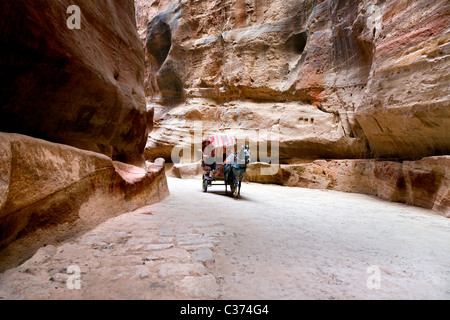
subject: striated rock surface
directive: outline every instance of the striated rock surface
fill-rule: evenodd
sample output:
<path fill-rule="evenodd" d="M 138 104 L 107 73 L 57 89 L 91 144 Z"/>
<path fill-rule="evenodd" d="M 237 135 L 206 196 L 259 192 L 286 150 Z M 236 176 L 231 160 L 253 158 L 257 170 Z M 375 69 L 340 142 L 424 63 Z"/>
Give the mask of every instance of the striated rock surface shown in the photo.
<path fill-rule="evenodd" d="M 27 258 L 42 245 L 59 243 L 88 230 L 110 217 L 162 200 L 169 193 L 165 175 L 163 159 L 155 159 L 154 163 L 144 161 L 143 153 L 148 133 L 153 128 L 153 112 L 145 108 L 144 77 L 144 52 L 136 32 L 134 0 L 74 1 L 27 1 L 1 1 L 0 10 L 5 18 L 0 21 L 0 259 L 0 269 L 11 267 Z M 72 4 L 80 8 L 80 29 L 70 29 L 66 21 L 75 13 L 67 10 Z"/>
<path fill-rule="evenodd" d="M 137 35 L 133 0 L 92 2 L 88 0 L 28 1 L 1 1 L 0 10 L 5 18 L 0 21 L 0 131 L 23 134 L 102 153 L 121 161 L 142 164 L 142 152 L 145 147 L 147 124 L 143 84 L 144 54 Z M 68 7 L 75 4 L 81 9 L 81 29 L 68 29 L 66 21 L 72 15 L 67 13 Z"/>
<path fill-rule="evenodd" d="M 184 178 L 189 178 L 201 176 L 203 173 L 203 168 L 201 162 L 196 162 L 194 163 L 178 163 L 173 165 L 172 168 L 166 168 L 167 172 L 168 175 L 174 177 L 183 179 Z"/>
<path fill-rule="evenodd" d="M 282 166 L 275 176 L 262 176 L 248 171 L 249 180 L 376 194 L 383 198 L 436 209 L 446 214 L 449 204 L 445 204 L 448 164 L 440 157 L 439 164 L 431 164 L 433 157 L 450 155 L 450 97 L 448 93 L 450 56 L 450 33 L 448 27 L 450 4 L 446 0 L 430 1 L 326 0 L 270 1 L 236 0 L 197 1 L 191 0 L 168 1 L 136 0 L 136 9 L 139 35 L 146 52 L 145 88 L 148 109 L 154 111 L 154 130 L 150 135 L 145 152 L 147 160 L 162 157 L 170 161 L 173 147 L 191 149 L 193 162 L 198 161 L 196 147 L 192 145 L 197 121 L 201 121 L 201 134 L 221 132 L 235 135 L 255 144 L 279 141 L 279 159 Z M 252 160 L 258 168 L 267 165 L 254 151 Z M 313 166 L 304 164 L 318 159 L 341 159 L 336 162 L 315 162 Z M 413 177 L 422 170 L 427 172 L 416 181 Z"/>
<path fill-rule="evenodd" d="M 405 176 L 405 180 L 407 189 L 407 195 L 406 202 L 410 204 L 425 207 L 431 207 L 433 210 L 444 213 L 448 217 L 450 217 L 450 156 L 444 157 L 435 157 L 425 158 L 419 161 L 410 161 L 404 162 L 403 172 Z"/>
<path fill-rule="evenodd" d="M 280 184 L 285 186 L 335 190 L 344 192 L 361 193 L 378 196 L 383 199 L 431 209 L 445 216 L 450 217 L 449 189 L 450 179 L 450 156 L 438 156 L 424 158 L 420 160 L 399 162 L 361 159 L 355 160 L 350 159 L 340 160 L 318 160 L 301 164 L 281 165 L 273 175 L 266 175 L 262 174 L 261 168 L 268 168 L 269 164 L 259 163 L 250 164 L 245 176 L 245 181 Z"/>
<path fill-rule="evenodd" d="M 450 3 L 446 1 L 387 1 L 378 6 L 378 19 L 373 28 L 375 46 L 368 84 L 364 92 L 365 97 L 357 105 L 357 118 L 369 142 L 371 149 L 376 156 L 415 159 L 427 156 L 450 154 L 450 98 L 449 94 L 450 38 L 449 26 L 450 12 Z"/>
<path fill-rule="evenodd" d="M 232 133 L 237 129 L 255 129 L 280 130 L 281 160 L 324 158 L 369 158 L 373 157 L 413 159 L 450 153 L 450 124 L 448 87 L 449 45 L 448 21 L 450 9 L 447 1 L 398 1 L 394 2 L 362 0 L 344 1 L 336 0 L 320 1 L 310 0 L 288 1 L 145 1 L 137 0 L 138 29 L 147 54 L 147 62 L 145 86 L 149 107 L 155 108 L 155 131 L 151 134 L 147 149 L 147 158 L 163 157 L 168 160 L 168 150 L 189 134 L 195 120 L 220 124 L 219 130 Z"/>
<path fill-rule="evenodd" d="M 281 162 L 288 162 L 294 159 L 314 159 L 319 157 L 342 158 L 359 158 L 371 155 L 366 140 L 353 114 L 354 106 L 341 103 L 334 92 L 337 86 L 334 79 L 339 70 L 333 69 L 333 36 L 328 7 L 315 1 L 174 1 L 138 1 L 137 8 L 138 30 L 146 50 L 147 60 L 145 87 L 148 98 L 148 107 L 155 110 L 155 124 L 146 148 L 146 156 L 149 160 L 160 156 L 170 161 L 170 150 L 176 145 L 187 145 L 195 121 L 202 121 L 204 134 L 220 131 L 242 136 L 261 129 L 279 135 Z M 348 87 L 350 78 L 360 86 L 360 80 L 348 75 L 342 81 Z"/>
<path fill-rule="evenodd" d="M 114 161 L 108 157 L 100 154 L 17 134 L 0 133 L 0 228 L 1 268 L 25 258 L 37 248 L 45 244 L 57 243 L 87 230 L 111 217 L 161 200 L 169 194 L 164 169 L 164 163 L 162 159 L 153 164 L 147 162 L 145 168 Z"/>
<path fill-rule="evenodd" d="M 365 159 L 325 160 L 306 161 L 294 164 L 284 164 L 272 167 L 269 163 L 255 162 L 249 164 L 244 177 L 244 181 L 271 184 L 276 184 L 291 187 L 299 187 L 315 189 L 325 189 L 351 193 L 359 193 L 377 196 L 386 200 L 432 209 L 446 217 L 450 217 L 450 156 L 437 156 L 433 157 L 427 157 L 417 161 L 406 161 L 402 162 L 390 161 L 381 161 Z M 202 172 L 201 162 L 195 163 L 182 163 L 166 166 L 166 171 L 169 176 L 183 179 L 188 178 L 201 178 Z"/>

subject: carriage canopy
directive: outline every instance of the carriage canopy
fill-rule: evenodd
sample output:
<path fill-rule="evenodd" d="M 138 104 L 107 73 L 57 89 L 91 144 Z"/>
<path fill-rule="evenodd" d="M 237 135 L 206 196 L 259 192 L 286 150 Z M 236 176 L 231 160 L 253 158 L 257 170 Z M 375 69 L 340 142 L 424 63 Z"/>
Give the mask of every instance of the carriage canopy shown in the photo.
<path fill-rule="evenodd" d="M 213 135 L 204 139 L 202 145 L 203 152 L 205 148 L 205 147 L 209 145 L 211 145 L 215 148 L 226 147 L 231 147 L 235 145 L 236 145 L 236 138 L 231 136 L 225 135 Z"/>

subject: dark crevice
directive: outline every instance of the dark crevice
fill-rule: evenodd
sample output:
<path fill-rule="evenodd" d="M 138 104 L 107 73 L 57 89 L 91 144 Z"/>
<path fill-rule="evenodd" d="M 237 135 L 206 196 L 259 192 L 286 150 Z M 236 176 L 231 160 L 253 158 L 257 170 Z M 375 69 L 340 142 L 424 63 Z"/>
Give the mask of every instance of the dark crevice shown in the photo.
<path fill-rule="evenodd" d="M 169 25 L 165 22 L 165 15 L 159 14 L 148 24 L 147 33 L 146 46 L 148 54 L 154 58 L 157 64 L 158 69 L 162 66 L 166 59 L 169 53 L 172 46 L 172 40 L 171 29 Z"/>
<path fill-rule="evenodd" d="M 305 48 L 307 43 L 308 37 L 306 32 L 302 32 L 300 33 L 294 34 L 290 36 L 286 43 L 288 50 L 298 54 L 302 54 Z"/>

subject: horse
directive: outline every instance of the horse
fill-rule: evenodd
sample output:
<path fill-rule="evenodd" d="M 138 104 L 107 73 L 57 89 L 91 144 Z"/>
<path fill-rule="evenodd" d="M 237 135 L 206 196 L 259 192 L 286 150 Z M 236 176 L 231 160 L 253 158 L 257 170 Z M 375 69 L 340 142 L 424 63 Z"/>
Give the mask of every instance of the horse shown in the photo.
<path fill-rule="evenodd" d="M 228 183 L 230 185 L 233 197 L 237 197 L 240 196 L 241 183 L 249 162 L 250 162 L 250 151 L 248 146 L 242 146 L 240 153 L 235 153 L 227 159 L 224 172 L 225 174 L 225 187 Z M 227 188 L 226 191 L 227 194 Z"/>

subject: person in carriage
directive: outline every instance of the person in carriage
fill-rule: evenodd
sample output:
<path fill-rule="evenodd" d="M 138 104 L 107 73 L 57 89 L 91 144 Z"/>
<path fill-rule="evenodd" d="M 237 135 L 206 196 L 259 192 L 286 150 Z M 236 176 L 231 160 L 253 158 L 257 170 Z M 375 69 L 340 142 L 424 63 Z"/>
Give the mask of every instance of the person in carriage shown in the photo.
<path fill-rule="evenodd" d="M 202 153 L 203 151 L 202 163 L 204 170 L 213 172 L 214 175 L 219 174 L 223 174 L 223 167 L 228 157 L 234 154 L 236 143 L 236 139 L 233 137 L 222 135 L 214 135 L 203 140 L 202 145 Z"/>
<path fill-rule="evenodd" d="M 210 187 L 213 181 L 224 181 L 225 189 L 227 193 L 227 185 L 230 185 L 233 196 L 236 197 L 240 195 L 241 182 L 249 161 L 250 153 L 248 146 L 243 147 L 239 153 L 236 152 L 236 139 L 233 137 L 222 135 L 215 135 L 207 138 L 202 142 L 202 165 L 204 170 L 202 186 L 203 184 L 203 191 L 206 192 L 209 185 Z"/>

